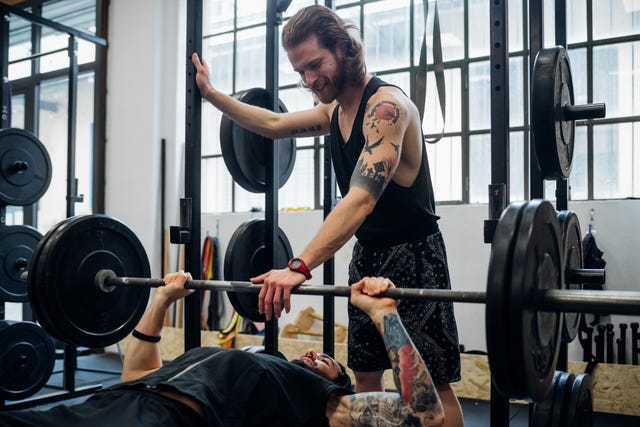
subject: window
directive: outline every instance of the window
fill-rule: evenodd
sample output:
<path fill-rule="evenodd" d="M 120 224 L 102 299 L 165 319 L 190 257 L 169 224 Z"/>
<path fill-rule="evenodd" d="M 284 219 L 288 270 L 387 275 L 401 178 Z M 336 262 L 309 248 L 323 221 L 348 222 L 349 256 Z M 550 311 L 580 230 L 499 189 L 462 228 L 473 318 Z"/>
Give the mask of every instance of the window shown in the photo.
<path fill-rule="evenodd" d="M 571 200 L 640 197 L 640 165 L 640 8 L 631 0 L 567 0 L 567 35 L 576 104 L 605 102 L 608 117 L 588 122 L 577 122 L 573 166 L 569 180 Z M 440 203 L 487 203 L 490 174 L 489 2 L 484 0 L 438 0 L 446 85 L 446 120 L 441 117 L 432 65 L 428 69 L 426 104 L 423 131 L 430 140 L 445 131 L 439 143 L 427 146 L 436 199 Z M 429 0 L 429 16 L 425 23 L 422 0 L 335 0 L 334 4 L 339 15 L 359 25 L 365 45 L 368 70 L 410 92 L 418 67 L 425 25 L 428 36 L 428 58 L 431 65 L 434 0 Z M 254 86 L 264 86 L 265 9 L 244 7 L 249 0 L 205 0 L 205 52 L 210 63 L 215 63 L 213 80 L 221 90 L 232 93 Z M 522 200 L 529 197 L 529 105 L 528 83 L 530 66 L 528 52 L 528 1 L 509 1 L 510 153 L 510 200 Z M 249 194 L 233 183 L 221 159 L 218 131 L 219 113 L 207 107 L 203 130 L 207 151 L 203 157 L 203 170 L 211 171 L 207 179 L 217 178 L 214 192 L 205 190 L 203 205 L 209 211 L 239 211 L 264 207 L 264 195 Z M 279 207 L 321 207 L 322 195 L 323 138 L 299 141 L 295 170 L 279 194 Z M 279 49 L 279 73 L 280 97 L 290 111 L 312 106 L 311 96 L 297 87 L 298 77 L 291 69 L 284 51 Z M 544 0 L 544 46 L 555 46 L 554 1 Z M 284 21 L 299 9 L 315 2 L 311 0 L 293 0 L 284 16 Z M 552 183 L 547 181 L 545 198 L 554 199 Z"/>
<path fill-rule="evenodd" d="M 35 25 L 25 18 L 11 14 L 9 24 L 9 78 L 12 89 L 13 126 L 26 129 L 37 135 L 46 148 L 53 165 L 51 182 L 48 190 L 33 208 L 25 206 L 25 223 L 37 225 L 41 230 L 48 230 L 56 223 L 67 216 L 66 199 L 63 195 L 67 194 L 67 168 L 58 166 L 67 164 L 67 147 L 69 69 L 70 63 L 68 53 L 69 35 L 44 25 Z M 101 183 L 103 178 L 95 176 L 94 161 L 97 155 L 93 150 L 97 123 L 103 123 L 103 111 L 94 111 L 95 81 L 100 72 L 96 66 L 97 49 L 93 43 L 76 36 L 79 68 L 77 83 L 75 145 L 75 174 L 78 183 L 77 194 L 83 196 L 83 202 L 75 203 L 74 214 L 91 213 L 104 203 L 94 193 L 94 183 L 97 178 Z M 97 13 L 102 6 L 101 0 L 58 0 L 54 1 L 31 2 L 28 11 L 35 15 L 84 33 L 96 35 Z M 38 57 L 31 57 L 36 54 L 44 54 Z M 27 214 L 32 209 L 34 214 Z"/>

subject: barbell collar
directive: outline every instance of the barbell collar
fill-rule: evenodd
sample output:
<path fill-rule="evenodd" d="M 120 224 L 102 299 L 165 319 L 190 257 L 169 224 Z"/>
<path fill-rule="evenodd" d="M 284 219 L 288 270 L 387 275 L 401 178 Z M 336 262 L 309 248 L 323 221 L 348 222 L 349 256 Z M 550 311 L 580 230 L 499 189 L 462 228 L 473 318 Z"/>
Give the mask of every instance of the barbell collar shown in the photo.
<path fill-rule="evenodd" d="M 606 105 L 603 103 L 592 103 L 594 104 L 572 105 L 568 105 L 564 107 L 564 119 L 568 121 L 583 120 L 599 118 L 604 118 L 606 115 Z"/>
<path fill-rule="evenodd" d="M 591 284 L 605 284 L 606 280 L 606 273 L 605 269 L 570 269 L 568 280 L 570 284 L 582 284 L 586 283 Z"/>

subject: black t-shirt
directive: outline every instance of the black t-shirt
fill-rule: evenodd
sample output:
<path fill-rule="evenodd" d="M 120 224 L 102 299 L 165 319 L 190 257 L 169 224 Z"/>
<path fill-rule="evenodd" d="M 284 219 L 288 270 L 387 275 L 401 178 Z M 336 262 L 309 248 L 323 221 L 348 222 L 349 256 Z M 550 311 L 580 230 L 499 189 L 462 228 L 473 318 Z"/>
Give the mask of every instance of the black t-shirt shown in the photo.
<path fill-rule="evenodd" d="M 251 353 L 233 349 L 198 347 L 187 352 L 160 369 L 138 380 L 118 385 L 112 388 L 142 387 L 174 390 L 192 397 L 203 405 L 208 426 L 328 426 L 325 413 L 328 399 L 332 394 L 344 395 L 352 392 L 286 360 L 266 354 Z"/>

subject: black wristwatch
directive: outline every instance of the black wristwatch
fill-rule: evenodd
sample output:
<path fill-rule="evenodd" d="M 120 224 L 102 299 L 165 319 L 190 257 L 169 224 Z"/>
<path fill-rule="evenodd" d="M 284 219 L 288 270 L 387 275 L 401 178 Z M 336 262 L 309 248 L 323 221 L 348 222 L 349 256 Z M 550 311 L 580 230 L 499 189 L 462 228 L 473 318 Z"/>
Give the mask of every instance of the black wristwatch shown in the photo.
<path fill-rule="evenodd" d="M 288 268 L 292 271 L 298 272 L 303 274 L 306 278 L 308 280 L 312 278 L 310 271 L 302 259 L 296 257 L 289 260 L 288 264 Z"/>

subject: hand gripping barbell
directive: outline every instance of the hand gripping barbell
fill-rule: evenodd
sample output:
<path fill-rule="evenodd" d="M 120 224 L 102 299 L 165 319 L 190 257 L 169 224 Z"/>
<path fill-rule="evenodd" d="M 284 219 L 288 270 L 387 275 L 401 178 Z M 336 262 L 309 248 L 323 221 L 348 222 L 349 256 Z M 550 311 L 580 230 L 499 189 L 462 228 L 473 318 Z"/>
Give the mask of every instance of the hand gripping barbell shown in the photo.
<path fill-rule="evenodd" d="M 640 314 L 640 292 L 586 291 L 566 289 L 566 283 L 580 281 L 603 282 L 604 270 L 583 270 L 581 260 L 576 265 L 567 263 L 561 227 L 557 212 L 548 201 L 535 201 L 510 204 L 503 214 L 497 227 L 492 247 L 486 292 L 461 292 L 448 290 L 390 289 L 382 295 L 400 299 L 418 299 L 467 303 L 486 303 L 487 339 L 490 367 L 497 387 L 505 396 L 541 400 L 548 391 L 557 361 L 563 319 L 562 312 L 600 312 L 624 314 Z M 37 246 L 26 279 L 34 312 L 44 328 L 61 341 L 88 347 L 101 347 L 115 343 L 127 336 L 138 322 L 147 305 L 150 288 L 164 285 L 162 280 L 145 278 L 150 275 L 149 262 L 141 243 L 132 231 L 121 222 L 105 215 L 89 215 L 70 218 L 58 224 L 44 236 Z M 186 288 L 233 292 L 250 299 L 257 306 L 257 293 L 262 286 L 243 282 L 193 280 L 186 283 Z M 345 286 L 299 286 L 293 290 L 293 294 L 349 296 L 349 288 Z"/>

